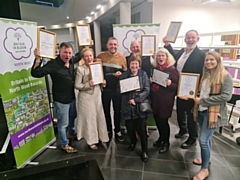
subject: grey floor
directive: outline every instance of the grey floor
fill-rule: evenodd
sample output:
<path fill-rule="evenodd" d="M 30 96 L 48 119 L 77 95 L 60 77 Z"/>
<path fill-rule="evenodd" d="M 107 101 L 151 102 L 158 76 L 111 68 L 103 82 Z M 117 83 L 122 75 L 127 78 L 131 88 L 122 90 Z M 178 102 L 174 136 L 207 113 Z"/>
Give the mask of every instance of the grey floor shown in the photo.
<path fill-rule="evenodd" d="M 153 142 L 157 140 L 158 136 L 157 130 L 149 129 L 150 135 L 148 139 L 149 155 L 149 160 L 147 163 L 143 163 L 140 158 L 141 150 L 139 141 L 134 152 L 129 152 L 127 149 L 129 142 L 128 136 L 124 132 L 125 142 L 118 142 L 114 139 L 109 143 L 107 147 L 100 144 L 98 150 L 93 151 L 88 148 L 85 140 L 75 141 L 71 142 L 72 146 L 76 147 L 80 151 L 75 154 L 68 154 L 59 149 L 49 149 L 54 155 L 45 155 L 45 158 L 49 158 L 57 160 L 81 155 L 85 155 L 86 160 L 96 159 L 105 180 L 157 180 L 161 179 L 174 180 L 189 180 L 199 171 L 200 167 L 192 164 L 192 160 L 197 157 L 200 157 L 200 151 L 199 144 L 186 150 L 180 149 L 180 144 L 187 139 L 187 136 L 181 139 L 175 139 L 174 136 L 178 131 L 175 112 L 170 120 L 171 135 L 170 140 L 170 147 L 169 151 L 163 154 L 158 154 L 158 149 L 152 146 Z M 213 135 L 213 144 L 212 157 L 211 155 L 212 162 L 209 168 L 210 173 L 209 180 L 240 180 L 240 146 L 234 142 L 216 133 Z"/>

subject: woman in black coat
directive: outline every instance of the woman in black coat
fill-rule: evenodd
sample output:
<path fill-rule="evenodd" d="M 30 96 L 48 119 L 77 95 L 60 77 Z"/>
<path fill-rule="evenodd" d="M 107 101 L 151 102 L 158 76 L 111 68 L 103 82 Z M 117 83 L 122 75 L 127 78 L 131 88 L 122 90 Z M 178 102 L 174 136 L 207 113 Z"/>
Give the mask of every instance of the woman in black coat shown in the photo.
<path fill-rule="evenodd" d="M 129 151 L 133 151 L 137 142 L 136 132 L 137 132 L 139 136 L 141 141 L 142 155 L 142 161 L 146 162 L 148 159 L 147 135 L 146 128 L 146 120 L 148 116 L 148 113 L 144 113 L 140 112 L 139 108 L 139 104 L 148 98 L 150 91 L 150 84 L 149 79 L 146 73 L 140 69 L 139 69 L 141 62 L 141 57 L 139 56 L 131 56 L 129 60 L 129 68 L 126 72 L 121 75 L 119 80 L 121 80 L 136 76 L 138 76 L 139 77 L 140 89 L 124 93 L 122 95 L 121 113 L 122 117 L 125 121 L 125 123 L 131 143 L 129 147 L 128 148 Z"/>

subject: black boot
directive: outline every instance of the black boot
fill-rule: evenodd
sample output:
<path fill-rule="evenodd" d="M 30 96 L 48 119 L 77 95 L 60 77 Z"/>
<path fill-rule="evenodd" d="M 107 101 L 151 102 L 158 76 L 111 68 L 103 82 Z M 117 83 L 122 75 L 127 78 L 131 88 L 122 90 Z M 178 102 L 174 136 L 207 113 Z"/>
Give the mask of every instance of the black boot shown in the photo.
<path fill-rule="evenodd" d="M 142 153 L 142 157 L 141 157 L 143 162 L 147 162 L 148 160 L 148 156 L 146 152 L 144 152 Z"/>
<path fill-rule="evenodd" d="M 170 144 L 168 143 L 163 143 L 159 149 L 159 154 L 167 152 L 169 149 Z"/>
<path fill-rule="evenodd" d="M 158 140 L 153 143 L 153 146 L 158 148 L 161 147 L 161 146 L 163 142 L 160 138 Z"/>
<path fill-rule="evenodd" d="M 129 151 L 133 151 L 135 148 L 135 143 L 134 145 L 133 143 L 129 145 L 128 149 Z"/>

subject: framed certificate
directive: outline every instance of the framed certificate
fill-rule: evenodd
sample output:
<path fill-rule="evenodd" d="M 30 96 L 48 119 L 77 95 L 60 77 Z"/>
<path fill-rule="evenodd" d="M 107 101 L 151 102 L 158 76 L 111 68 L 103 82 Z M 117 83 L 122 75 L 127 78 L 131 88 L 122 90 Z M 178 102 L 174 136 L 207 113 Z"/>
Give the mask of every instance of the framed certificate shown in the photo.
<path fill-rule="evenodd" d="M 165 87 L 167 86 L 166 82 L 169 77 L 169 74 L 166 73 L 155 69 L 153 71 L 153 76 L 152 78 L 153 82 L 162 86 Z"/>
<path fill-rule="evenodd" d="M 102 63 L 100 62 L 93 62 L 95 63 L 90 63 L 89 65 L 90 73 L 90 77 L 92 81 L 93 79 L 94 85 L 100 84 L 104 81 L 104 77 L 103 72 Z"/>
<path fill-rule="evenodd" d="M 166 37 L 166 40 L 169 42 L 175 43 L 177 37 L 182 24 L 182 22 L 174 22 L 172 21 L 169 26 Z"/>
<path fill-rule="evenodd" d="M 92 39 L 91 37 L 91 33 L 89 24 L 82 24 L 80 25 L 76 25 L 76 29 L 78 41 L 79 46 L 83 46 L 90 45 Z"/>
<path fill-rule="evenodd" d="M 125 79 L 119 81 L 120 85 L 120 92 L 123 93 L 135 90 L 140 89 L 139 77 L 138 76 L 134 76 L 136 77 L 133 77 Z"/>
<path fill-rule="evenodd" d="M 53 59 L 55 59 L 56 55 L 56 33 L 49 31 L 41 29 L 38 29 L 37 44 L 37 48 L 38 48 L 40 52 L 40 56 L 43 57 Z"/>
<path fill-rule="evenodd" d="M 155 52 L 156 48 L 156 35 L 141 35 L 141 42 L 142 56 L 153 56 L 151 55 Z"/>
<path fill-rule="evenodd" d="M 180 73 L 180 76 L 178 85 L 178 89 L 177 96 L 185 96 L 189 98 L 195 98 L 198 92 L 198 88 L 199 80 L 200 75 L 199 74 L 185 73 Z"/>

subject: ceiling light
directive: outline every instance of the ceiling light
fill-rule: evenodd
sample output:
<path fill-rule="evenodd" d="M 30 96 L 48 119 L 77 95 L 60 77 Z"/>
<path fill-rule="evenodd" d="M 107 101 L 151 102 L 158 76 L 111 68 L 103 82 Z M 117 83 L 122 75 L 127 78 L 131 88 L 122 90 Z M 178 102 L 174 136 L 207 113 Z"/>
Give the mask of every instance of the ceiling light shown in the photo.
<path fill-rule="evenodd" d="M 69 16 L 67 16 L 66 19 L 69 19 Z"/>
<path fill-rule="evenodd" d="M 89 19 L 91 17 L 87 16 L 86 15 L 86 19 Z"/>
<path fill-rule="evenodd" d="M 96 9 L 100 9 L 102 6 L 101 5 L 97 5 Z"/>
<path fill-rule="evenodd" d="M 235 0 L 201 0 L 201 3 L 204 4 L 214 2 L 231 2 Z"/>
<path fill-rule="evenodd" d="M 95 13 L 93 11 L 89 14 L 93 15 Z"/>

